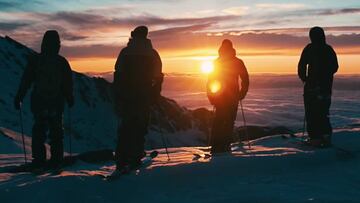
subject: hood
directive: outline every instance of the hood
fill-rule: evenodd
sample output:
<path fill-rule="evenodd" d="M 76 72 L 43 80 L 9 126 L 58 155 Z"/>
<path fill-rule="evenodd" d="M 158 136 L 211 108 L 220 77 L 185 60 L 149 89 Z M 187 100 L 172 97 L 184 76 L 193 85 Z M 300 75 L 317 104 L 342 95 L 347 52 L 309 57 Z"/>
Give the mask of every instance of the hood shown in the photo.
<path fill-rule="evenodd" d="M 218 51 L 220 59 L 221 58 L 228 58 L 235 57 L 236 55 L 236 50 L 234 49 L 231 41 L 227 39 L 226 39 L 224 40 L 223 40 L 222 44 Z"/>
<path fill-rule="evenodd" d="M 325 44 L 326 42 L 325 34 L 323 29 L 320 27 L 314 27 L 310 29 L 309 35 L 310 39 L 313 44 Z"/>
<path fill-rule="evenodd" d="M 147 38 L 148 32 L 148 28 L 145 26 L 139 26 L 135 28 L 131 33 L 131 37 L 135 38 L 136 37 L 141 38 L 145 38 L 143 39 Z"/>
<path fill-rule="evenodd" d="M 59 53 L 60 47 L 60 38 L 58 32 L 55 30 L 49 30 L 47 31 L 46 31 L 43 37 L 41 47 L 41 53 L 43 54 L 47 54 L 54 55 Z"/>
<path fill-rule="evenodd" d="M 150 39 L 144 38 L 140 38 L 134 37 L 136 38 L 130 38 L 128 43 L 127 46 L 127 51 L 128 49 L 129 53 L 138 54 L 146 54 L 150 52 L 152 53 L 153 49 L 152 43 Z"/>

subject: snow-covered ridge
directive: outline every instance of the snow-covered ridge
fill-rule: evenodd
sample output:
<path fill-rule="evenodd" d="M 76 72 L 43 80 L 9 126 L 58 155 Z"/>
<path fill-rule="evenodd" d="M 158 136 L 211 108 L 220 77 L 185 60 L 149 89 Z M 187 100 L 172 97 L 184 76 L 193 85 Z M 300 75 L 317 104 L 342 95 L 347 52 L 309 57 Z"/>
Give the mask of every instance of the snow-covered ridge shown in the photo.
<path fill-rule="evenodd" d="M 113 181 L 105 181 L 97 175 L 108 175 L 114 170 L 115 166 L 112 160 L 95 163 L 79 161 L 70 166 L 64 168 L 60 174 L 47 173 L 37 176 L 27 172 L 19 173 L 7 172 L 14 166 L 23 163 L 21 148 L 8 154 L 0 153 L 0 195 L 2 202 L 127 202 L 268 202 L 273 203 L 292 202 L 296 203 L 309 202 L 360 202 L 360 193 L 358 188 L 359 176 L 359 147 L 360 139 L 358 126 L 353 126 L 353 128 L 337 129 L 333 138 L 335 147 L 323 149 L 317 149 L 299 144 L 297 140 L 291 139 L 285 139 L 281 136 L 277 135 L 254 140 L 250 151 L 245 145 L 232 153 L 206 158 L 205 155 L 206 147 L 181 147 L 169 149 L 171 160 L 168 160 L 164 149 L 159 149 L 159 154 L 148 168 L 121 177 Z M 0 150 L 4 146 L 14 143 L 9 137 L 19 140 L 20 134 L 1 128 L 0 133 Z M 194 153 L 201 154 L 201 159 L 194 159 Z"/>
<path fill-rule="evenodd" d="M 113 100 L 111 92 L 111 83 L 99 77 L 90 77 L 80 73 L 74 72 L 75 104 L 74 108 L 70 110 L 66 108 L 64 113 L 65 143 L 68 143 L 68 136 L 70 132 L 73 138 L 73 149 L 80 152 L 94 149 L 109 148 L 113 148 L 116 140 L 116 131 L 118 119 L 114 113 L 113 108 Z M 150 132 L 147 138 L 146 144 L 148 148 L 153 148 L 162 147 L 161 134 L 163 134 L 170 146 L 180 146 L 203 145 L 206 139 L 207 123 L 208 117 L 200 116 L 196 113 L 180 106 L 173 100 L 162 97 L 158 105 L 155 105 L 152 110 Z M 6 36 L 7 37 L 0 37 L 0 104 L 0 126 L 20 133 L 20 127 L 19 112 L 14 109 L 13 104 L 13 99 L 16 93 L 22 74 L 27 62 L 28 55 L 35 52 L 18 42 Z M 23 111 L 24 134 L 31 135 L 32 119 L 32 115 L 30 109 L 29 92 L 24 100 Z M 68 130 L 71 124 L 71 131 Z"/>

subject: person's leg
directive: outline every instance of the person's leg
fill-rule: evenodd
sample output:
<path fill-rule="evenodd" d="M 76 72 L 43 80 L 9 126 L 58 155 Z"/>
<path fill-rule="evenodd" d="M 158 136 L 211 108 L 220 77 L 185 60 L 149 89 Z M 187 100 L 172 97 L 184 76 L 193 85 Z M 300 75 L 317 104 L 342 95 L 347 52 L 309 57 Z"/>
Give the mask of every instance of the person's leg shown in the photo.
<path fill-rule="evenodd" d="M 314 98 L 305 94 L 304 97 L 305 116 L 306 120 L 306 128 L 310 139 L 315 138 L 316 134 L 316 116 L 317 118 L 316 111 L 316 104 Z"/>
<path fill-rule="evenodd" d="M 150 112 L 150 109 L 148 105 L 140 105 L 137 109 L 139 110 L 135 112 L 134 111 L 136 117 L 132 126 L 133 127 L 132 131 L 134 137 L 132 150 L 131 161 L 134 166 L 141 164 L 141 160 L 146 154 L 144 150 L 145 138 L 145 137 L 148 132 L 148 128 Z"/>
<path fill-rule="evenodd" d="M 230 150 L 230 146 L 233 140 L 234 123 L 236 119 L 238 106 L 238 103 L 234 103 L 229 105 L 228 110 L 226 113 L 224 131 L 224 148 Z"/>
<path fill-rule="evenodd" d="M 223 152 L 224 150 L 225 142 L 224 135 L 226 128 L 226 108 L 223 107 L 225 106 L 217 106 L 216 108 L 215 115 L 215 119 L 214 117 L 211 133 L 211 145 L 212 147 L 211 152 L 214 153 Z"/>
<path fill-rule="evenodd" d="M 319 137 L 320 135 L 323 140 L 323 143 L 326 145 L 331 144 L 332 128 L 329 117 L 329 111 L 331 103 L 331 96 L 324 98 L 321 102 L 319 106 Z"/>
<path fill-rule="evenodd" d="M 115 151 L 115 160 L 117 168 L 120 168 L 120 166 L 123 161 L 123 153 L 124 155 L 122 144 L 123 143 L 121 134 L 122 135 L 124 130 L 123 129 L 122 123 L 118 117 L 117 126 L 117 141 Z"/>
<path fill-rule="evenodd" d="M 329 116 L 330 116 L 331 97 L 330 95 L 329 97 L 324 100 L 324 133 L 329 134 L 331 135 L 332 133 L 332 127 Z"/>
<path fill-rule="evenodd" d="M 140 116 L 139 125 L 139 131 L 136 143 L 137 143 L 137 157 L 141 159 L 144 155 L 144 154 L 146 155 L 144 148 L 145 140 L 145 136 L 146 136 L 148 132 L 148 128 L 150 116 L 150 106 L 146 105 L 145 105 L 143 109 L 142 113 L 138 114 L 139 118 Z"/>
<path fill-rule="evenodd" d="M 324 120 L 323 103 L 321 100 L 317 99 L 313 102 L 313 108 L 312 112 L 313 116 L 314 130 L 314 134 L 313 138 L 318 139 L 322 138 L 321 137 Z"/>
<path fill-rule="evenodd" d="M 308 144 L 318 147 L 322 147 L 326 145 L 331 143 L 331 138 L 329 132 L 331 132 L 331 127 L 330 122 L 328 116 L 328 112 L 330 104 L 331 103 L 326 100 L 318 95 L 317 96 L 306 102 L 307 126 L 308 131 L 309 133 L 309 137 Z M 324 137 L 326 136 L 327 138 Z"/>
<path fill-rule="evenodd" d="M 117 169 L 121 169 L 122 168 L 129 163 L 128 162 L 127 160 L 129 155 L 129 138 L 131 138 L 131 135 L 129 131 L 129 119 L 127 116 L 123 115 L 121 119 L 118 123 L 117 136 L 118 136 L 117 140 L 117 144 L 115 153 L 115 157 Z"/>
<path fill-rule="evenodd" d="M 45 163 L 46 161 L 46 150 L 45 146 L 47 127 L 46 112 L 37 112 L 35 113 L 34 114 L 34 124 L 32 130 L 32 151 L 33 163 L 41 165 Z"/>
<path fill-rule="evenodd" d="M 134 113 L 136 109 L 133 104 L 129 103 L 123 103 L 122 105 L 123 111 L 122 109 L 121 120 L 118 125 L 118 140 L 116 148 L 115 157 L 117 168 L 121 170 L 121 169 L 129 164 L 131 157 L 135 140 L 134 135 L 134 127 L 136 130 L 136 127 L 134 123 L 136 123 Z"/>
<path fill-rule="evenodd" d="M 55 165 L 60 165 L 63 159 L 64 150 L 63 141 L 63 132 L 64 134 L 63 127 L 63 114 L 61 111 L 53 110 L 51 111 L 50 111 L 48 116 L 49 122 L 49 135 L 51 151 L 51 163 Z"/>

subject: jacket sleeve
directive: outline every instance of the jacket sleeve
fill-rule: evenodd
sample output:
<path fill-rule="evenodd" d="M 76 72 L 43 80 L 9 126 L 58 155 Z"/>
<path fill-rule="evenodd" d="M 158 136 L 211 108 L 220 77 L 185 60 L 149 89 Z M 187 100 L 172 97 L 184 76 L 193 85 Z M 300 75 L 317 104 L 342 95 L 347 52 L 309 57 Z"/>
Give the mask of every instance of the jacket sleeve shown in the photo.
<path fill-rule="evenodd" d="M 73 92 L 73 80 L 72 73 L 73 75 L 70 65 L 66 59 L 64 58 L 64 92 L 65 97 L 69 103 L 73 102 L 73 97 L 74 99 Z"/>
<path fill-rule="evenodd" d="M 121 73 L 124 65 L 124 58 L 125 58 L 124 54 L 124 50 L 125 49 L 121 50 L 116 61 L 115 65 L 114 69 L 115 67 L 113 82 L 112 91 L 113 89 L 113 95 L 116 103 L 119 102 L 120 94 L 119 96 L 120 92 L 121 83 L 123 79 L 121 78 L 123 74 Z"/>
<path fill-rule="evenodd" d="M 241 85 L 240 96 L 244 97 L 247 93 L 249 88 L 249 77 L 246 66 L 245 65 L 243 62 L 244 61 L 241 61 L 240 70 Z"/>
<path fill-rule="evenodd" d="M 307 54 L 308 50 L 308 46 L 304 48 L 301 55 L 300 59 L 298 63 L 298 76 L 304 83 L 306 80 L 307 74 L 306 76 L 307 70 L 307 66 L 309 62 L 308 63 L 308 58 Z"/>
<path fill-rule="evenodd" d="M 36 67 L 37 55 L 30 55 L 28 58 L 28 62 L 23 73 L 19 87 L 16 95 L 16 99 L 21 102 L 24 98 L 28 90 L 31 86 L 34 80 L 34 72 Z"/>
<path fill-rule="evenodd" d="M 154 50 L 154 63 L 153 86 L 152 84 L 154 95 L 155 97 L 160 96 L 161 91 L 162 87 L 163 78 L 164 76 L 162 72 L 162 62 L 160 56 L 156 50 Z"/>
<path fill-rule="evenodd" d="M 331 56 L 330 60 L 330 64 L 332 72 L 332 74 L 335 74 L 338 70 L 339 65 L 338 64 L 337 56 L 333 48 L 331 46 L 330 48 L 330 52 Z"/>

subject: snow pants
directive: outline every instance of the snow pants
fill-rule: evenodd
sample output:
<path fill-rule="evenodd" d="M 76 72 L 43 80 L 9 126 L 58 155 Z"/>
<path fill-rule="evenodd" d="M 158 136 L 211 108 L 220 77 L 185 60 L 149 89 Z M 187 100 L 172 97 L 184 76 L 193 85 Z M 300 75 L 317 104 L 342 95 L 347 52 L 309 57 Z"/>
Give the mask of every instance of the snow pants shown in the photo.
<path fill-rule="evenodd" d="M 234 102 L 232 103 L 224 104 L 216 106 L 215 115 L 212 126 L 210 143 L 212 147 L 211 151 L 215 153 L 218 152 L 222 152 L 229 151 L 230 149 L 230 145 L 233 139 L 233 134 L 234 122 L 236 118 L 238 106 L 238 102 Z"/>
<path fill-rule="evenodd" d="M 46 152 L 45 143 L 48 137 L 50 141 L 49 143 L 51 148 L 51 161 L 54 163 L 60 163 L 63 159 L 63 132 L 64 134 L 63 127 L 63 112 L 58 110 L 52 109 L 42 109 L 34 113 L 34 124 L 32 130 L 32 155 L 34 163 L 42 163 L 46 161 Z"/>
<path fill-rule="evenodd" d="M 310 138 L 321 138 L 321 136 L 326 134 L 331 135 L 332 133 L 332 128 L 329 117 L 329 111 L 331 103 L 331 95 L 324 96 L 316 95 L 309 94 L 305 92 L 304 97 L 305 112 L 307 128 L 307 131 Z"/>
<path fill-rule="evenodd" d="M 136 164 L 140 162 L 142 157 L 145 155 L 144 149 L 145 137 L 148 131 L 149 118 L 150 114 L 150 105 L 141 103 L 125 103 L 121 105 L 122 110 L 121 115 L 121 119 L 119 119 L 118 128 L 118 139 L 115 154 L 116 163 L 118 168 L 128 164 Z"/>

